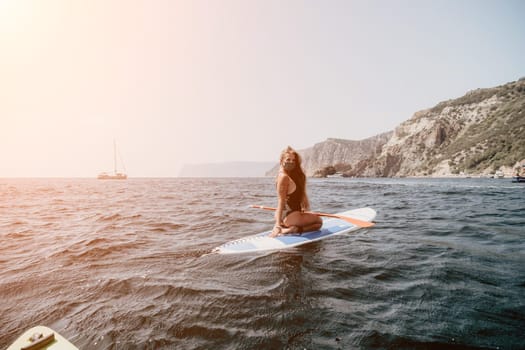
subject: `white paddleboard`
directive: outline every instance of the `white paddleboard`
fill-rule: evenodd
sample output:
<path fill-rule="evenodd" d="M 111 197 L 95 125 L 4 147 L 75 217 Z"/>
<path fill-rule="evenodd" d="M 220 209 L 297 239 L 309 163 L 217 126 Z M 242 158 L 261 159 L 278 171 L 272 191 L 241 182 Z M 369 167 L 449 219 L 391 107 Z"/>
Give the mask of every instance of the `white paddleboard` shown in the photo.
<path fill-rule="evenodd" d="M 360 227 L 337 218 L 332 218 L 328 219 L 323 219 L 323 225 L 319 231 L 306 232 L 300 235 L 296 234 L 292 235 L 284 235 L 273 238 L 269 236 L 271 231 L 262 232 L 262 233 L 231 241 L 215 248 L 213 252 L 221 254 L 234 254 L 284 249 L 298 246 L 327 238 L 332 236 L 346 233 L 360 229 Z M 336 215 L 345 216 L 358 219 L 364 221 L 371 222 L 376 216 L 376 211 L 371 208 L 360 208 L 336 214 Z"/>
<path fill-rule="evenodd" d="M 56 350 L 80 350 L 62 336 L 55 331 L 45 326 L 36 326 L 26 331 L 12 344 L 6 350 L 35 350 L 39 349 Z"/>

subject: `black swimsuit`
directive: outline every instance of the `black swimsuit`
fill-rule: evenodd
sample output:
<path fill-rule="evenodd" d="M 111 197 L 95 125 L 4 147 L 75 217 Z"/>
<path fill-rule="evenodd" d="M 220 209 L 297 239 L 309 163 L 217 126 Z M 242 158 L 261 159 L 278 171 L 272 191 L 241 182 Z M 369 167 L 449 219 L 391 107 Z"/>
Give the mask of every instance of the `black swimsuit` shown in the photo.
<path fill-rule="evenodd" d="M 292 213 L 293 212 L 302 210 L 302 195 L 303 191 L 295 180 L 290 177 L 291 181 L 295 182 L 296 188 L 293 193 L 291 193 L 287 195 L 285 217 Z"/>
<path fill-rule="evenodd" d="M 299 192 L 297 187 L 296 190 L 287 196 L 287 203 L 286 201 L 287 207 L 287 211 L 286 216 L 295 211 L 301 211 L 301 192 Z"/>

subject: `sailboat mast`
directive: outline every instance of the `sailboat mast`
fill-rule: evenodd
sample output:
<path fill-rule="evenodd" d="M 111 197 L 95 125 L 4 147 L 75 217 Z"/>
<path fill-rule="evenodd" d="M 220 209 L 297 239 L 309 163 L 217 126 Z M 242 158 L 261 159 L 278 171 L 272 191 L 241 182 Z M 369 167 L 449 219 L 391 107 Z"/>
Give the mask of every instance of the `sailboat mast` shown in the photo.
<path fill-rule="evenodd" d="M 114 140 L 114 174 L 118 173 L 117 172 L 117 164 L 116 147 L 116 142 L 114 138 L 113 142 Z"/>

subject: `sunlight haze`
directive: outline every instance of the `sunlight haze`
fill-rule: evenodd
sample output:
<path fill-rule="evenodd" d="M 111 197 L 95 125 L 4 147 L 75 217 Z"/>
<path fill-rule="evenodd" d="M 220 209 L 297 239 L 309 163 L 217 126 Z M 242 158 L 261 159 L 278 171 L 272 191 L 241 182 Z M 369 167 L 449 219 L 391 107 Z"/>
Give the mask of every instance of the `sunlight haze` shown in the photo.
<path fill-rule="evenodd" d="M 471 89 L 496 86 L 525 76 L 525 1 L 229 1 L 48 0 L 0 0 L 0 177 L 95 177 L 100 172 L 113 170 L 113 142 L 115 138 L 129 177 L 177 176 L 184 163 L 247 161 L 277 161 L 280 150 L 289 145 L 301 150 L 331 137 L 358 140 L 391 130 L 419 110 L 431 107 L 441 101 L 461 96 Z"/>

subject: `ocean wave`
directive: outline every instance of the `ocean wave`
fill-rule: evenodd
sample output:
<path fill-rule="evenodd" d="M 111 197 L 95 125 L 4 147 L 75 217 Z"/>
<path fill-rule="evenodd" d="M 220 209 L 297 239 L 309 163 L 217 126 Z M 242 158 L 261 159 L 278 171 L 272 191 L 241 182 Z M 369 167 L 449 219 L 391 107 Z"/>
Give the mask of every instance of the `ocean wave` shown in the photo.
<path fill-rule="evenodd" d="M 333 212 L 370 205 L 379 212 L 375 227 L 283 251 L 229 256 L 211 253 L 213 248 L 227 241 L 271 229 L 274 214 L 248 208 L 250 204 L 275 204 L 275 179 L 130 179 L 124 183 L 99 182 L 93 179 L 11 180 L 0 185 L 0 240 L 0 298 L 4 303 L 0 315 L 0 348 L 4 348 L 22 332 L 37 323 L 50 325 L 80 348 L 125 349 L 350 348 L 518 348 L 522 345 L 525 314 L 522 295 L 525 287 L 522 200 L 515 187 L 491 181 L 488 188 L 470 180 L 388 179 L 316 179 L 308 182 L 312 209 Z"/>

